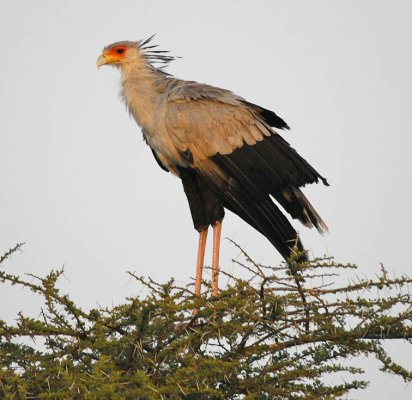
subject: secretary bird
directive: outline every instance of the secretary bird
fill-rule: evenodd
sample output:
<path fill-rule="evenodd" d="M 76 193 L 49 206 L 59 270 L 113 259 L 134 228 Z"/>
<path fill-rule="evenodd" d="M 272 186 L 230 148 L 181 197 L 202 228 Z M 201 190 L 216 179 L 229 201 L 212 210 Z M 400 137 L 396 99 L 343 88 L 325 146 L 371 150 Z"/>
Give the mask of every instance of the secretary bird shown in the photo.
<path fill-rule="evenodd" d="M 120 41 L 105 47 L 97 62 L 98 67 L 109 64 L 118 68 L 121 73 L 121 94 L 128 109 L 143 132 L 143 137 L 160 167 L 180 178 L 188 201 L 195 229 L 199 232 L 199 239 L 195 288 L 195 295 L 200 295 L 206 242 L 209 225 L 213 226 L 212 295 L 218 294 L 218 279 L 220 240 L 224 208 L 232 211 L 267 238 L 287 261 L 297 250 L 301 255 L 299 261 L 308 260 L 295 230 L 280 209 L 279 204 L 292 218 L 297 219 L 307 227 L 315 227 L 321 233 L 328 229 L 325 224 L 300 189 L 307 184 L 322 182 L 327 185 L 327 181 L 279 135 L 275 129 L 290 129 L 285 121 L 272 111 L 251 103 L 231 91 L 191 81 L 179 80 L 163 71 L 163 67 L 175 58 L 150 43 L 153 37 L 143 41 Z"/>

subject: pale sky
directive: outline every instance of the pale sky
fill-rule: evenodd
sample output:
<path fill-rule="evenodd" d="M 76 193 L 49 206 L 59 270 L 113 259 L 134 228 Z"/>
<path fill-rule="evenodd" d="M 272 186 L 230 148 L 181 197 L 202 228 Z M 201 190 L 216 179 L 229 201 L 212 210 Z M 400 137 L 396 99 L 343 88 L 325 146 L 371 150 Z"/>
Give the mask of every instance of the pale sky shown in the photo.
<path fill-rule="evenodd" d="M 232 90 L 252 102 L 275 111 L 293 128 L 282 135 L 332 184 L 329 188 L 316 184 L 305 191 L 331 230 L 325 237 L 296 224 L 305 245 L 317 256 L 328 254 L 343 262 L 352 262 L 361 266 L 357 274 L 373 276 L 381 262 L 392 272 L 412 274 L 412 261 L 408 255 L 412 237 L 411 189 L 412 175 L 410 155 L 412 148 L 412 1 L 347 0 L 343 1 L 117 1 L 0 1 L 0 105 L 1 115 L 0 148 L 0 254 L 18 242 L 26 242 L 23 252 L 6 263 L 7 271 L 19 274 L 30 273 L 42 276 L 52 268 L 66 267 L 61 287 L 86 308 L 123 302 L 126 296 L 139 294 L 137 285 L 128 279 L 127 269 L 162 282 L 173 276 L 181 284 L 189 283 L 195 272 L 197 232 L 193 229 L 190 214 L 180 181 L 159 168 L 134 121 L 129 117 L 119 98 L 119 72 L 108 67 L 97 71 L 95 61 L 104 45 L 121 40 L 138 40 L 157 33 L 156 44 L 182 58 L 172 63 L 167 71 L 180 78 L 199 81 Z M 247 250 L 256 261 L 276 265 L 282 259 L 266 239 L 228 211 L 223 227 L 223 236 L 234 239 Z M 400 379 L 381 374 L 370 360 L 360 360 L 372 382 L 369 389 L 351 394 L 350 399 L 411 399 L 412 388 Z M 40 304 L 30 293 L 1 285 L 0 318 L 12 320 L 19 309 L 37 316 Z M 231 260 L 239 255 L 235 248 L 223 240 L 221 264 L 226 271 L 239 273 Z M 391 354 L 412 369 L 411 347 L 399 342 L 390 344 Z"/>

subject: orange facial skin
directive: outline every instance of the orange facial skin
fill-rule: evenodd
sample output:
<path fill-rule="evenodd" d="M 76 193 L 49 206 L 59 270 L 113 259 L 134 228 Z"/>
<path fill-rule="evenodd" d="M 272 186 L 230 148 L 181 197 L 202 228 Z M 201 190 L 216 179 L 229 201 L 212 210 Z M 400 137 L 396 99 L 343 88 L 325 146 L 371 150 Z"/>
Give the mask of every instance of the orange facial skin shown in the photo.
<path fill-rule="evenodd" d="M 105 54 L 111 57 L 116 58 L 124 58 L 126 54 L 127 48 L 126 46 L 122 45 L 118 45 L 108 50 Z"/>
<path fill-rule="evenodd" d="M 124 45 L 118 45 L 109 49 L 100 55 L 100 56 L 97 61 L 97 66 L 98 68 L 103 65 L 107 64 L 120 63 L 124 60 L 128 49 L 128 47 Z"/>

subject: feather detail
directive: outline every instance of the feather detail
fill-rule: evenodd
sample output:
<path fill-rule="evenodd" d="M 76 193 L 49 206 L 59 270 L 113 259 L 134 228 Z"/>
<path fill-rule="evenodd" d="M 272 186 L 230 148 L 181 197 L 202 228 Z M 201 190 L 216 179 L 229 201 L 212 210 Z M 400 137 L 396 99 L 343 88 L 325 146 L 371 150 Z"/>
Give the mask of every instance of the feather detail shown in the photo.
<path fill-rule="evenodd" d="M 168 64 L 176 59 L 181 57 L 169 55 L 169 51 L 163 50 L 152 50 L 158 47 L 158 45 L 153 45 L 147 46 L 157 34 L 153 34 L 153 35 L 146 39 L 142 41 L 136 43 L 139 49 L 147 61 L 152 67 L 162 71 Z M 162 64 L 156 68 L 153 64 Z"/>
<path fill-rule="evenodd" d="M 278 206 L 308 227 L 315 227 L 321 232 L 326 231 L 327 227 L 301 190 L 303 186 L 321 181 L 328 186 L 328 182 L 273 129 L 289 129 L 287 123 L 275 113 L 250 102 L 228 90 L 194 82 L 176 79 L 163 72 L 162 68 L 176 58 L 152 45 L 154 35 L 143 41 L 122 43 L 133 47 L 128 60 L 122 66 L 122 94 L 129 110 L 143 131 L 144 137 L 160 167 L 180 177 L 189 202 L 195 228 L 201 230 L 224 217 L 223 207 L 231 210 L 267 238 L 286 260 L 292 253 L 294 248 L 303 249 L 296 232 Z"/>

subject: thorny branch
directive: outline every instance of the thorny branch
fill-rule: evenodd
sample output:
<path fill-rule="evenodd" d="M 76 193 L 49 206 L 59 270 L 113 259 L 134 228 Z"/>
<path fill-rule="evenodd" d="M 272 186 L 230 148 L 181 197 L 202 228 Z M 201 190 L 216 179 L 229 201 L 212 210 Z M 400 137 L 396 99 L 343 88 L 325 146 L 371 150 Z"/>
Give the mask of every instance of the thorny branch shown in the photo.
<path fill-rule="evenodd" d="M 357 374 L 359 370 L 340 363 L 344 358 L 361 354 L 374 355 L 385 371 L 399 375 L 406 381 L 412 381 L 412 374 L 389 357 L 383 347 L 384 340 L 403 339 L 412 343 L 412 311 L 410 289 L 412 280 L 405 276 L 391 278 L 383 267 L 374 278 L 359 278 L 345 286 L 339 286 L 333 281 L 341 268 L 356 268 L 352 265 L 342 265 L 330 259 L 319 259 L 303 264 L 296 273 L 299 277 L 287 273 L 288 265 L 269 267 L 255 263 L 236 243 L 244 259 L 236 264 L 247 271 L 247 280 L 227 273 L 229 284 L 218 296 L 211 298 L 208 293 L 196 298 L 190 288 L 180 287 L 172 280 L 163 284 L 129 273 L 138 285 L 145 288 L 146 296 L 128 298 L 126 303 L 115 307 L 86 311 L 74 303 L 68 295 L 60 293 L 56 285 L 63 271 L 53 271 L 43 278 L 28 274 L 35 282 L 0 271 L 0 281 L 26 288 L 42 296 L 45 304 L 38 320 L 19 314 L 16 323 L 10 324 L 0 320 L 0 397 L 12 398 L 17 396 L 36 399 L 43 393 L 71 398 L 88 393 L 99 393 L 99 398 L 131 398 L 164 399 L 217 398 L 234 399 L 240 396 L 254 396 L 261 399 L 265 392 L 278 399 L 336 399 L 351 390 L 366 387 L 366 382 L 354 379 L 343 383 L 323 383 L 320 377 L 342 371 Z M 44 349 L 24 344 L 23 337 L 44 338 Z M 3 262 L 22 246 L 17 245 L 0 257 Z M 196 316 L 191 312 L 195 307 L 199 311 Z"/>

